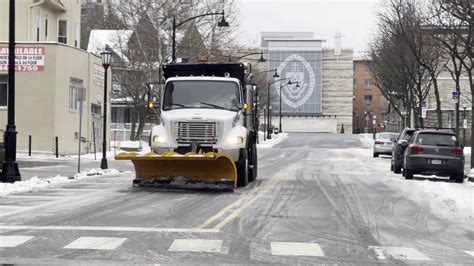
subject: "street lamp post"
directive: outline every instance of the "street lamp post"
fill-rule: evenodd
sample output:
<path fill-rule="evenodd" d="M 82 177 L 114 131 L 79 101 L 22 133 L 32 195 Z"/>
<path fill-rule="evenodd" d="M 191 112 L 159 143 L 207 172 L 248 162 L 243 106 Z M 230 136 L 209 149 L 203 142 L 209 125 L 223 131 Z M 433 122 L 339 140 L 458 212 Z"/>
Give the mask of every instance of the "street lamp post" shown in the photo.
<path fill-rule="evenodd" d="M 5 148 L 5 160 L 2 167 L 1 181 L 4 182 L 13 183 L 21 180 L 21 177 L 16 159 L 16 154 L 17 136 L 15 121 L 15 0 L 9 0 L 9 47 L 8 54 L 9 54 L 8 65 L 8 122 L 4 136 Z"/>
<path fill-rule="evenodd" d="M 277 82 L 285 80 L 290 80 L 290 78 L 282 78 L 271 82 L 268 84 L 267 97 L 267 108 L 269 111 L 267 119 L 268 122 L 266 132 L 267 130 L 267 139 L 271 139 L 270 127 L 269 123 L 270 125 L 270 91 L 271 85 Z M 275 72 L 274 78 L 276 74 L 277 75 L 279 75 Z"/>
<path fill-rule="evenodd" d="M 466 117 L 466 107 L 467 107 L 465 103 L 463 103 L 463 146 L 465 146 L 466 132 L 466 127 L 465 125 L 467 124 Z"/>
<path fill-rule="evenodd" d="M 224 11 L 220 12 L 215 12 L 198 15 L 187 19 L 179 23 L 176 23 L 176 18 L 177 17 L 173 16 L 172 35 L 172 62 L 175 63 L 176 61 L 176 28 L 177 28 L 187 22 L 195 19 L 200 17 L 216 15 L 222 15 L 221 21 L 218 22 L 218 26 L 221 27 L 228 27 L 229 23 L 225 20 L 225 15 Z"/>
<path fill-rule="evenodd" d="M 279 100 L 279 133 L 282 133 L 282 88 L 288 85 L 292 85 L 291 80 L 289 80 L 283 87 L 280 82 L 280 88 L 279 93 L 280 91 Z M 296 87 L 299 88 L 299 83 L 298 81 Z"/>
<path fill-rule="evenodd" d="M 268 112 L 269 124 L 268 129 L 269 134 L 267 135 L 267 139 L 272 139 L 271 134 L 271 133 L 273 130 L 272 125 L 271 127 L 272 123 L 272 120 L 271 122 L 272 116 L 272 112 L 273 106 L 271 105 L 270 104 Z"/>
<path fill-rule="evenodd" d="M 101 169 L 107 169 L 108 165 L 106 156 L 107 142 L 107 108 L 107 95 L 108 73 L 108 69 L 110 65 L 111 61 L 111 56 L 112 56 L 111 52 L 106 50 L 107 51 L 105 51 L 101 53 L 102 61 L 103 66 L 105 70 L 104 75 L 104 95 L 103 100 L 104 102 L 103 107 L 104 105 L 103 116 L 103 143 L 102 152 Z"/>
<path fill-rule="evenodd" d="M 264 121 L 266 121 L 266 108 L 264 105 L 263 109 L 264 113 Z M 263 136 L 264 134 L 264 141 L 266 141 L 266 132 L 264 132 Z M 266 127 L 265 125 L 265 129 L 266 131 Z"/>

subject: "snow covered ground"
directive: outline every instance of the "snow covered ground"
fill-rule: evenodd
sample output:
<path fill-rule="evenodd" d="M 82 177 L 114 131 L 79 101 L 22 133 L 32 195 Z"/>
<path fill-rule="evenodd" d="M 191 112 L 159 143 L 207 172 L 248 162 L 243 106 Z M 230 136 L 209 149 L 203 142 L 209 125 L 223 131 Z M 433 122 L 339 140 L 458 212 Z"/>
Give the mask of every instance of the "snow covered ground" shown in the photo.
<path fill-rule="evenodd" d="M 35 190 L 60 186 L 66 184 L 79 182 L 80 180 L 96 178 L 99 176 L 107 176 L 116 175 L 120 173 L 117 169 L 106 169 L 104 170 L 96 168 L 98 169 L 93 169 L 83 172 L 74 175 L 72 178 L 58 175 L 58 176 L 53 177 L 45 179 L 41 179 L 34 177 L 30 179 L 25 181 L 21 181 L 13 183 L 0 183 L 0 196 L 3 196 L 16 193 L 27 192 L 35 191 Z"/>
<path fill-rule="evenodd" d="M 259 132 L 259 142 L 257 145 L 258 148 L 270 148 L 276 145 L 288 137 L 288 133 L 283 132 L 283 133 L 276 134 L 272 134 L 271 137 L 272 137 L 269 141 L 268 139 L 264 140 L 264 132 L 260 131 Z"/>

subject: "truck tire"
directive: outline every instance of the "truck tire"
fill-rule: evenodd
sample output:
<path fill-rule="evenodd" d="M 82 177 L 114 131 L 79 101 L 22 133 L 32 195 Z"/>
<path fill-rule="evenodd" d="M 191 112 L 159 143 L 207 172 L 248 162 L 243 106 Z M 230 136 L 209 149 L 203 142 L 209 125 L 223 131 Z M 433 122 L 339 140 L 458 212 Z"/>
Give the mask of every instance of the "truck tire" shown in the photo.
<path fill-rule="evenodd" d="M 257 149 L 256 144 L 251 144 L 250 149 L 249 155 L 250 159 L 249 160 L 250 164 L 249 171 L 249 182 L 251 182 L 255 181 L 257 177 L 258 167 L 258 160 Z"/>
<path fill-rule="evenodd" d="M 249 179 L 249 166 L 248 153 L 248 149 L 241 149 L 239 154 L 239 158 L 236 164 L 237 172 L 237 186 L 239 187 L 243 187 L 247 186 Z"/>

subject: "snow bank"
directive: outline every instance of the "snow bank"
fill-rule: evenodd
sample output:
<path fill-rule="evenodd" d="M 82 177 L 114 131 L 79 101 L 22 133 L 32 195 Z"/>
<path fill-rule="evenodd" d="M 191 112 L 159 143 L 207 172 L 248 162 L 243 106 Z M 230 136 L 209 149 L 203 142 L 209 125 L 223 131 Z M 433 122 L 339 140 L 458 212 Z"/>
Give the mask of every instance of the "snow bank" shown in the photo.
<path fill-rule="evenodd" d="M 107 169 L 103 170 L 99 168 L 97 169 L 92 169 L 88 171 L 75 174 L 73 177 L 67 177 L 58 175 L 54 177 L 44 179 L 40 179 L 36 176 L 26 181 L 20 181 L 13 183 L 0 183 L 0 196 L 3 196 L 15 193 L 29 192 L 44 188 L 55 187 L 61 185 L 72 183 L 76 183 L 80 180 L 94 178 L 98 176 L 105 176 L 116 175 L 120 173 L 117 169 Z"/>
<path fill-rule="evenodd" d="M 261 131 L 259 131 L 259 142 L 257 145 L 258 148 L 271 148 L 281 142 L 286 138 L 288 137 L 288 133 L 271 134 L 271 138 L 272 137 L 269 141 L 267 138 L 264 142 L 264 135 L 265 133 Z"/>
<path fill-rule="evenodd" d="M 373 138 L 373 134 L 359 134 L 360 141 L 361 145 L 365 148 L 373 148 L 373 144 L 374 142 Z"/>

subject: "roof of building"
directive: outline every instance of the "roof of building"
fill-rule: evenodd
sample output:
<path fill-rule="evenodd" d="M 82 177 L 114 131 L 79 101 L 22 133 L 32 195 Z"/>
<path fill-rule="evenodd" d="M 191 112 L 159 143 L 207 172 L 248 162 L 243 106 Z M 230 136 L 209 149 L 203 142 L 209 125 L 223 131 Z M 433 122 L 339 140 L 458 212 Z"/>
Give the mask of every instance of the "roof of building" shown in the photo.
<path fill-rule="evenodd" d="M 88 52 L 99 55 L 107 47 L 113 51 L 118 56 L 124 60 L 128 61 L 124 54 L 128 49 L 128 43 L 133 33 L 133 30 L 91 30 L 90 37 L 87 49 Z"/>

